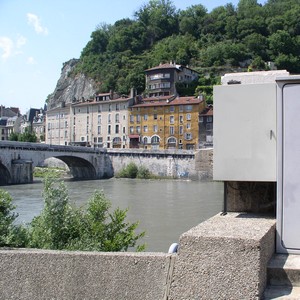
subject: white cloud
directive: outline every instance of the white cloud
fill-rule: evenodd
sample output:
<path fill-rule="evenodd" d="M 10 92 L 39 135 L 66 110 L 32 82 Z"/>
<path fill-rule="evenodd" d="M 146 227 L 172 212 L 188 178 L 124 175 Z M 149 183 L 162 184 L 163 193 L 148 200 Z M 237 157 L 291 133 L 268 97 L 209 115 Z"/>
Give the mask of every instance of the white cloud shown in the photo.
<path fill-rule="evenodd" d="M 1 56 L 3 60 L 5 60 L 9 58 L 9 57 L 13 55 L 14 44 L 12 40 L 10 38 L 6 37 L 0 37 L 0 49 L 2 49 L 2 53 Z"/>
<path fill-rule="evenodd" d="M 37 34 L 42 34 L 46 35 L 48 34 L 48 30 L 47 28 L 42 26 L 39 17 L 36 15 L 31 13 L 27 13 L 27 18 L 28 24 L 33 26 Z"/>
<path fill-rule="evenodd" d="M 25 37 L 21 36 L 19 36 L 16 43 L 16 47 L 19 49 L 20 48 L 24 45 L 26 44 L 27 40 Z"/>
<path fill-rule="evenodd" d="M 36 62 L 34 58 L 32 57 L 28 57 L 27 60 L 27 64 L 36 64 Z"/>

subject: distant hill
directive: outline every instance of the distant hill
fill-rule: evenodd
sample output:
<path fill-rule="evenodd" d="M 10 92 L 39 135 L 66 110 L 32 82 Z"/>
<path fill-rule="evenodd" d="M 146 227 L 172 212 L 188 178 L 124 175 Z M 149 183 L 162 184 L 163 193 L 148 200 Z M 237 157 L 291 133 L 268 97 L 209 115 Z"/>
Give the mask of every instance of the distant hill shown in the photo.
<path fill-rule="evenodd" d="M 91 39 L 83 49 L 79 60 L 70 73 L 71 78 L 78 78 L 79 74 L 83 74 L 94 81 L 96 92 L 105 92 L 113 90 L 123 94 L 128 94 L 131 87 L 135 87 L 140 94 L 145 90 L 144 70 L 157 65 L 162 62 L 176 61 L 176 63 L 186 65 L 200 72 L 201 76 L 191 92 L 199 92 L 203 86 L 208 86 L 217 82 L 219 75 L 236 70 L 242 71 L 261 70 L 269 69 L 267 62 L 274 62 L 278 69 L 285 69 L 292 73 L 300 73 L 300 0 L 270 0 L 264 5 L 258 4 L 256 0 L 240 0 L 236 7 L 231 4 L 217 7 L 210 12 L 201 4 L 192 6 L 184 10 L 178 10 L 170 0 L 151 0 L 135 11 L 133 20 L 128 18 L 119 20 L 112 25 L 100 24 L 91 35 Z"/>

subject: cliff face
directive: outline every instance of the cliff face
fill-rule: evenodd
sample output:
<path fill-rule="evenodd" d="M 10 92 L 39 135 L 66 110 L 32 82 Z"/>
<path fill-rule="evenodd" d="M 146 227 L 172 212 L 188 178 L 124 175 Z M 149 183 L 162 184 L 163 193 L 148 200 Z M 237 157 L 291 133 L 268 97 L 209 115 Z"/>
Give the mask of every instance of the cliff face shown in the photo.
<path fill-rule="evenodd" d="M 74 77 L 69 75 L 75 67 L 79 60 L 77 59 L 72 59 L 63 64 L 61 75 L 57 83 L 56 87 L 54 91 L 50 96 L 48 100 L 48 109 L 52 109 L 59 106 L 63 103 L 68 104 L 66 103 L 71 103 L 77 100 L 85 99 L 89 99 L 93 97 L 96 92 L 96 85 L 95 81 L 87 77 L 83 74 L 79 74 Z"/>

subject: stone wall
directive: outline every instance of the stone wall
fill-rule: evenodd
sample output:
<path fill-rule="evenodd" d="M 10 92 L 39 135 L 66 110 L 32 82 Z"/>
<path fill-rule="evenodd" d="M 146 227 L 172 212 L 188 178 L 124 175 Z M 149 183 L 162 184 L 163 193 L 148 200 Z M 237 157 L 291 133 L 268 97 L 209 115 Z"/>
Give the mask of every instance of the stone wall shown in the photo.
<path fill-rule="evenodd" d="M 233 300 L 248 299 L 260 299 L 266 286 L 266 276 L 267 264 L 275 250 L 275 219 L 241 213 L 231 213 L 224 216 L 218 215 L 198 225 L 182 235 L 179 242 L 179 250 L 178 254 L 154 253 L 115 253 L 75 252 L 25 249 L 15 250 L 0 250 L 0 300 L 15 299 L 29 300 L 60 299 L 69 300 L 94 299 L 109 300 L 113 299 L 132 300 L 154 300 L 229 299 Z"/>
<path fill-rule="evenodd" d="M 156 253 L 107 253 L 85 252 L 72 252 L 37 250 L 0 250 L 0 299 L 31 300 L 61 299 L 68 300 L 96 299 L 107 300 L 118 299 L 127 300 L 151 300 L 166 299 L 169 287 L 168 282 L 174 262 L 174 256 L 170 254 Z"/>
<path fill-rule="evenodd" d="M 213 153 L 212 149 L 204 149 L 196 151 L 197 152 L 191 151 L 169 150 L 161 151 L 133 149 L 108 149 L 108 154 L 110 157 L 114 173 L 115 175 L 123 168 L 132 162 L 139 166 L 143 166 L 150 170 L 150 172 L 158 176 L 196 180 L 212 180 L 212 175 Z"/>

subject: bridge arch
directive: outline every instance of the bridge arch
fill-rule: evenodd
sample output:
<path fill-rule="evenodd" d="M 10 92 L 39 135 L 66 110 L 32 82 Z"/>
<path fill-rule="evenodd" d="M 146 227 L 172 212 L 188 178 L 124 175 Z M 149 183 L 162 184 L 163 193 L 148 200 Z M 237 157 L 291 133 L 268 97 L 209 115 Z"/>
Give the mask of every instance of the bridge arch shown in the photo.
<path fill-rule="evenodd" d="M 0 186 L 2 185 L 6 185 L 11 183 L 11 175 L 9 171 L 6 167 L 7 166 L 3 165 L 0 161 Z"/>
<path fill-rule="evenodd" d="M 95 168 L 94 165 L 85 159 L 78 157 L 74 156 L 61 155 L 57 156 L 52 156 L 60 160 L 67 164 L 74 179 L 94 179 L 97 177 L 97 173 Z"/>

